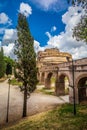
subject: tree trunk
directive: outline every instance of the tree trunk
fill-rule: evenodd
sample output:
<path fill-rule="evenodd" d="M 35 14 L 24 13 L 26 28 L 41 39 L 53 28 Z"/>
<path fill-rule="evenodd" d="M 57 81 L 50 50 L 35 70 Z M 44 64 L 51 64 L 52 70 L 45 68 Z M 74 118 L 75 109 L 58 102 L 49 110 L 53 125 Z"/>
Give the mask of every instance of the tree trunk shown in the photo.
<path fill-rule="evenodd" d="M 23 113 L 22 117 L 26 117 L 27 115 L 27 84 L 25 87 L 24 94 L 24 98 L 23 109 Z"/>

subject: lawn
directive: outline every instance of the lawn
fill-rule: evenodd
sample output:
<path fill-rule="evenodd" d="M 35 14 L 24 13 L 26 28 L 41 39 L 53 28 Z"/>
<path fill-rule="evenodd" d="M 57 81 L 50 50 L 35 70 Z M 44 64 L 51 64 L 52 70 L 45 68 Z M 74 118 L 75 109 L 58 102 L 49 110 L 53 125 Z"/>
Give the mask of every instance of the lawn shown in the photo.
<path fill-rule="evenodd" d="M 13 125 L 9 124 L 11 125 L 5 127 L 1 130 L 87 130 L 87 105 L 77 105 L 77 113 L 75 117 L 73 114 L 73 105 L 67 104 L 63 104 L 52 110 L 45 112 L 29 117 L 26 118 L 21 120 L 22 121 L 17 122 Z"/>
<path fill-rule="evenodd" d="M 12 80 L 11 78 L 10 84 L 13 85 L 21 86 L 23 84 L 21 82 L 14 78 Z"/>
<path fill-rule="evenodd" d="M 40 93 L 40 92 L 44 94 L 51 95 L 55 96 L 55 87 L 47 88 L 44 87 L 40 88 L 38 90 L 38 87 L 35 91 L 36 93 Z M 63 95 L 68 95 L 69 91 L 68 89 L 65 89 L 65 94 Z"/>
<path fill-rule="evenodd" d="M 51 95 L 55 95 L 55 89 L 56 88 L 52 87 L 50 89 L 44 87 L 40 88 L 38 90 L 38 87 L 35 91 L 36 93 L 40 93 L 40 92 L 44 94 Z"/>
<path fill-rule="evenodd" d="M 44 87 L 38 91 L 42 92 L 43 94 L 54 95 L 55 95 L 55 91 L 54 87 L 52 87 L 49 89 Z"/>

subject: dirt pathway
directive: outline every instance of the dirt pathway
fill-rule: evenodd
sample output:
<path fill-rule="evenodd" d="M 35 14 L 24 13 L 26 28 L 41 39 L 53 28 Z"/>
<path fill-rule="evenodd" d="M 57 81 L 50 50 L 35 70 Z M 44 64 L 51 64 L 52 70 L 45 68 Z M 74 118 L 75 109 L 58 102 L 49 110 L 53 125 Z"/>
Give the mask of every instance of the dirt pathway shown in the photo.
<path fill-rule="evenodd" d="M 48 95 L 43 94 L 39 93 L 32 93 L 30 98 L 28 100 L 27 111 L 28 115 L 32 115 L 40 112 L 45 111 L 51 108 L 52 108 L 57 105 L 61 103 L 69 102 L 68 97 L 69 96 L 61 97 L 61 98 L 59 97 Z M 12 121 L 14 121 L 21 118 L 22 116 L 23 100 L 23 95 L 20 91 L 20 89 L 16 86 L 11 86 L 10 89 L 10 102 L 9 117 L 9 122 Z M 9 84 L 8 86 L 7 81 L 6 81 L 2 83 L 0 83 L 0 124 L 3 123 L 7 122 L 6 121 L 7 107 L 8 88 Z"/>

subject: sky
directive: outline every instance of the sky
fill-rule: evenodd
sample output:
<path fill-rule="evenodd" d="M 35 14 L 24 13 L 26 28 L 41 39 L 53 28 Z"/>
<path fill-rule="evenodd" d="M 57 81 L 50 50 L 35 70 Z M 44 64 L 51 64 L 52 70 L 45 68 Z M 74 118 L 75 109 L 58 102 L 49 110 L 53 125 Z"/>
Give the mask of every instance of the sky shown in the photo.
<path fill-rule="evenodd" d="M 14 52 L 15 42 L 14 42 L 17 38 L 17 31 L 16 29 L 18 17 L 18 13 L 23 13 L 26 17 L 29 24 L 30 31 L 34 39 L 34 44 L 35 52 L 42 51 L 47 48 L 58 48 L 60 51 L 65 52 L 72 54 L 74 60 L 75 59 L 79 59 L 83 58 L 87 56 L 87 46 L 85 42 L 83 41 L 76 41 L 75 36 L 74 39 L 72 35 L 73 33 L 73 28 L 78 24 L 80 20 L 82 15 L 84 15 L 84 10 L 79 6 L 74 6 L 74 7 L 67 4 L 67 0 L 0 0 L 0 46 L 3 46 L 4 52 L 4 54 L 11 57 L 11 58 L 15 58 Z"/>

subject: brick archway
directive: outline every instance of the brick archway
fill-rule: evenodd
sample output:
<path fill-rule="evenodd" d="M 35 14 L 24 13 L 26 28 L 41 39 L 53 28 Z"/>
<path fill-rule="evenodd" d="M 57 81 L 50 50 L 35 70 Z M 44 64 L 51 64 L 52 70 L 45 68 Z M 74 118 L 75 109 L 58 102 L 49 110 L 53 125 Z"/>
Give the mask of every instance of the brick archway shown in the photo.
<path fill-rule="evenodd" d="M 44 83 L 45 77 L 45 73 L 43 71 L 41 74 L 41 83 Z"/>
<path fill-rule="evenodd" d="M 55 91 L 56 95 L 60 95 L 64 94 L 64 91 L 62 91 L 64 87 L 64 79 L 65 75 L 68 79 L 70 88 L 69 86 L 69 99 L 70 103 L 73 103 L 73 87 L 75 87 L 75 99 L 76 103 L 79 103 L 78 88 L 78 84 L 81 79 L 85 77 L 87 77 L 87 58 L 83 58 L 83 59 L 76 60 L 72 62 L 72 61 L 62 63 L 56 64 L 52 63 L 48 63 L 44 64 L 44 67 L 43 65 L 40 69 L 39 67 L 40 77 L 40 82 L 41 80 L 41 73 L 43 72 L 45 73 L 44 80 L 45 78 L 44 83 L 47 88 L 50 88 L 50 79 L 53 74 L 55 74 L 56 78 L 55 85 Z M 72 64 L 74 68 L 74 72 L 73 74 L 72 68 Z M 52 73 L 52 75 L 50 74 L 48 73 Z M 61 81 L 60 79 L 61 76 Z M 63 87 L 60 86 L 62 86 L 63 84 Z M 51 76 L 48 76 L 49 75 Z"/>
<path fill-rule="evenodd" d="M 37 75 L 38 80 L 40 81 L 40 72 L 38 72 Z"/>
<path fill-rule="evenodd" d="M 77 79 L 76 82 L 76 86 L 78 90 L 78 100 L 79 104 L 81 102 L 87 101 L 87 74 L 82 74 L 84 75 L 80 75 Z"/>
<path fill-rule="evenodd" d="M 53 74 L 54 73 L 50 72 L 47 74 L 47 76 L 45 80 L 45 87 L 47 88 L 51 88 L 51 78 Z"/>
<path fill-rule="evenodd" d="M 75 86 L 78 87 L 78 84 L 79 80 L 85 77 L 87 77 L 87 74 L 81 74 L 80 77 L 79 75 L 75 81 Z"/>
<path fill-rule="evenodd" d="M 66 73 L 62 73 L 60 74 L 59 74 L 58 78 L 58 82 L 56 86 L 56 95 L 65 95 L 65 77 L 67 77 L 69 84 L 68 82 L 68 87 L 69 89 L 70 79 L 69 81 L 69 77 Z"/>
<path fill-rule="evenodd" d="M 53 71 L 49 71 L 51 72 L 47 72 L 45 75 L 45 87 L 47 88 L 51 88 L 52 85 L 54 86 L 54 83 L 57 83 L 56 82 L 57 76 L 57 72 Z M 53 84 L 52 83 L 51 77 L 52 79 L 53 77 L 54 82 Z"/>

